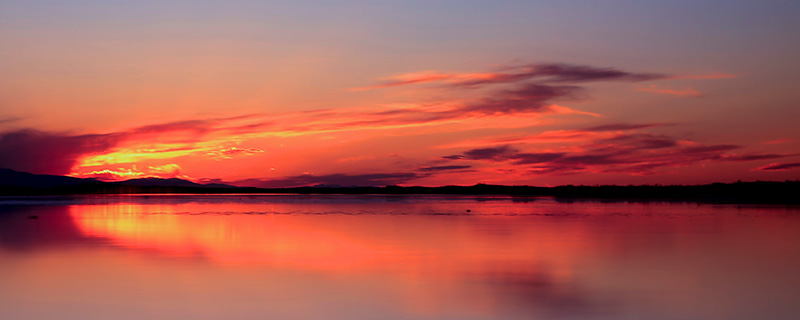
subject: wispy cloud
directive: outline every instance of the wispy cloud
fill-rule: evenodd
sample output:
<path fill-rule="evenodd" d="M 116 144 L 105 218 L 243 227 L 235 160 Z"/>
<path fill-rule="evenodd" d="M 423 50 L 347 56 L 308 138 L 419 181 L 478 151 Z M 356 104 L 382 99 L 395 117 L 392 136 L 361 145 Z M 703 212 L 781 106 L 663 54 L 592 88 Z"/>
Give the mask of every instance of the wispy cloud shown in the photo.
<path fill-rule="evenodd" d="M 517 143 L 513 147 L 509 144 L 469 149 L 457 154 L 443 156 L 442 160 L 455 161 L 478 161 L 504 163 L 524 168 L 533 174 L 571 174 L 583 172 L 606 173 L 657 174 L 659 168 L 685 166 L 698 163 L 716 161 L 740 162 L 782 158 L 794 156 L 799 154 L 769 154 L 751 153 L 741 154 L 733 152 L 743 149 L 742 146 L 730 144 L 705 145 L 690 141 L 682 141 L 669 136 L 635 131 L 659 125 L 657 124 L 609 124 L 582 129 L 545 132 L 531 137 L 518 137 L 514 139 L 496 139 L 496 141 L 512 141 Z M 571 141 L 578 144 L 561 144 L 545 152 L 536 152 L 537 147 L 525 152 L 533 143 L 557 138 L 560 142 Z M 774 170 L 787 169 L 783 166 L 763 170 Z"/>
<path fill-rule="evenodd" d="M 757 170 L 768 171 L 783 171 L 798 168 L 800 168 L 800 163 L 772 163 L 772 164 L 765 166 L 757 168 Z"/>
<path fill-rule="evenodd" d="M 677 89 L 668 89 L 656 87 L 655 85 L 651 85 L 647 87 L 637 88 L 638 91 L 654 93 L 659 94 L 664 94 L 682 97 L 702 97 L 704 94 L 690 87 L 683 89 L 675 90 Z"/>
<path fill-rule="evenodd" d="M 767 144 L 780 144 L 792 142 L 795 140 L 789 139 L 777 139 L 775 140 L 765 141 L 762 143 Z"/>
<path fill-rule="evenodd" d="M 671 125 L 662 123 L 644 123 L 640 124 L 620 123 L 612 123 L 580 129 L 558 130 L 545 131 L 537 134 L 507 135 L 505 136 L 492 136 L 476 139 L 464 141 L 448 145 L 440 146 L 442 148 L 457 148 L 513 144 L 530 143 L 558 143 L 588 141 L 600 139 L 618 137 L 621 132 L 639 129 L 643 129 Z"/>
<path fill-rule="evenodd" d="M 473 73 L 458 73 L 434 71 L 427 71 L 403 74 L 387 78 L 381 84 L 353 89 L 359 91 L 424 83 L 441 83 L 451 87 L 476 87 L 494 84 L 514 83 L 531 80 L 535 80 L 542 83 L 574 83 L 596 81 L 643 81 L 669 78 L 665 75 L 650 73 L 634 73 L 612 68 L 605 68 L 589 66 L 558 63 L 544 63 L 542 64 L 528 64 L 510 68 L 505 71 Z"/>
<path fill-rule="evenodd" d="M 411 104 L 404 107 L 384 108 L 378 111 L 347 109 L 309 111 L 284 120 L 289 126 L 277 129 L 288 133 L 301 134 L 339 130 L 395 128 L 409 126 L 431 125 L 458 120 L 525 114 L 558 114 L 569 113 L 597 115 L 554 104 L 559 101 L 571 101 L 588 99 L 587 90 L 580 83 L 596 81 L 621 81 L 634 82 L 669 78 L 667 75 L 623 71 L 618 69 L 566 64 L 529 64 L 496 72 L 468 73 L 451 73 L 436 71 L 427 71 L 404 74 L 388 78 L 381 84 L 356 89 L 365 90 L 429 83 L 440 84 L 427 90 L 437 90 L 440 99 L 423 104 Z M 457 93 L 472 90 L 490 85 L 490 89 L 477 91 L 466 99 Z"/>
<path fill-rule="evenodd" d="M 465 165 L 449 165 L 445 166 L 436 166 L 422 167 L 417 169 L 416 171 L 423 172 L 432 172 L 443 171 L 462 170 L 471 168 L 473 166 Z"/>
<path fill-rule="evenodd" d="M 8 117 L 4 118 L 0 118 L 0 125 L 16 122 L 17 122 L 23 119 L 24 118 L 14 117 Z"/>
<path fill-rule="evenodd" d="M 238 156 L 245 156 L 257 154 L 266 152 L 262 149 L 256 148 L 231 147 L 229 148 L 222 148 L 215 150 L 210 151 L 205 154 L 216 160 L 232 159 Z"/>

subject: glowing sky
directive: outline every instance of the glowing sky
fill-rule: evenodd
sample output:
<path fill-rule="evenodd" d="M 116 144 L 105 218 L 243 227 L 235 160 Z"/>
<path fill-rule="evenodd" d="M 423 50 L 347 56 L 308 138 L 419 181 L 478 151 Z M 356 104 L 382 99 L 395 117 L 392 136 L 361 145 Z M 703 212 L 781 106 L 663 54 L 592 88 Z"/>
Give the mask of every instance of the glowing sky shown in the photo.
<path fill-rule="evenodd" d="M 0 2 L 0 167 L 30 172 L 116 180 L 145 177 L 177 177 L 195 181 L 269 187 L 327 184 L 362 185 L 528 184 L 532 185 L 595 184 L 695 183 L 800 179 L 800 63 L 800 1 L 433 1 L 169 1 L 6 1 Z"/>

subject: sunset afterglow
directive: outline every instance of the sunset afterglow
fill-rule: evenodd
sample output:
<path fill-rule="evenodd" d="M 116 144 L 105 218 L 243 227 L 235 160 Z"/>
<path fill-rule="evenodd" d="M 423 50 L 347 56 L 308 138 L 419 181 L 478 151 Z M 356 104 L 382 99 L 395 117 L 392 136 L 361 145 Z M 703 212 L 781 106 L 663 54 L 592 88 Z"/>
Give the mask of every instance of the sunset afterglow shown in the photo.
<path fill-rule="evenodd" d="M 0 39 L 5 44 L 0 59 L 0 167 L 21 171 L 114 181 L 148 177 L 179 178 L 201 183 L 214 182 L 243 186 L 288 187 L 311 185 L 470 185 L 481 183 L 524 185 L 599 184 L 687 184 L 800 178 L 800 144 L 797 66 L 785 63 L 800 54 L 795 2 L 719 3 L 712 1 L 670 3 L 613 1 L 600 6 L 578 3 L 484 3 L 471 5 L 418 2 L 382 4 L 354 1 L 309 5 L 241 1 L 230 5 L 201 1 L 182 4 L 138 3 L 123 6 L 83 1 L 77 3 L 5 1 L 0 7 Z"/>
<path fill-rule="evenodd" d="M 334 0 L 232 0 L 106 1 L 2 0 L 0 8 L 0 319 L 208 319 L 574 320 L 795 319 L 800 312 L 800 136 L 800 0 L 616 0 L 594 1 Z"/>

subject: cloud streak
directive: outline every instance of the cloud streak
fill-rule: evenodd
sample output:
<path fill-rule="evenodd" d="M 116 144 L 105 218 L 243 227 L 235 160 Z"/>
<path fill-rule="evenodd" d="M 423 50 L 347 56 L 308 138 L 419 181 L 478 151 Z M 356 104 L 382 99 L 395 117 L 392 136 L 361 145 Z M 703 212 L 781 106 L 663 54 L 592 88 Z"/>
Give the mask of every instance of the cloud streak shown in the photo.
<path fill-rule="evenodd" d="M 291 125 L 277 129 L 298 134 L 358 129 L 379 129 L 409 126 L 432 125 L 458 120 L 475 119 L 497 116 L 572 113 L 594 114 L 578 111 L 555 104 L 556 102 L 582 100 L 588 97 L 586 88 L 578 84 L 599 81 L 616 81 L 633 82 L 666 79 L 667 75 L 623 71 L 618 69 L 566 64 L 529 64 L 498 72 L 474 73 L 449 73 L 432 71 L 404 74 L 389 78 L 382 84 L 356 89 L 364 90 L 432 83 L 441 85 L 428 90 L 436 90 L 443 97 L 438 101 L 379 111 L 335 110 L 321 110 L 302 113 L 296 119 L 287 119 Z M 448 97 L 454 92 L 472 91 L 490 85 L 491 89 L 479 91 L 477 97 L 466 99 L 459 97 Z"/>
<path fill-rule="evenodd" d="M 664 94 L 676 96 L 681 97 L 702 97 L 704 94 L 690 87 L 680 90 L 671 89 L 659 88 L 654 85 L 637 89 L 637 91 L 648 92 L 658 94 Z"/>
<path fill-rule="evenodd" d="M 789 170 L 797 168 L 800 168 L 800 163 L 774 163 L 766 166 L 760 167 L 759 166 L 758 170 L 765 171 L 782 171 Z"/>
<path fill-rule="evenodd" d="M 515 83 L 524 81 L 535 80 L 541 83 L 574 83 L 598 81 L 624 81 L 633 82 L 664 79 L 670 78 L 666 75 L 651 73 L 635 73 L 624 71 L 618 69 L 559 63 L 531 63 L 497 72 L 469 73 L 450 73 L 434 71 L 427 71 L 403 74 L 392 77 L 386 78 L 384 82 L 376 85 L 353 89 L 359 91 L 426 83 L 440 83 L 448 87 L 471 88 L 495 84 Z"/>
<path fill-rule="evenodd" d="M 229 147 L 231 148 L 223 148 L 207 152 L 208 153 L 205 154 L 218 161 L 221 160 L 232 159 L 239 156 L 247 156 L 266 152 L 263 149 L 255 148 Z"/>
<path fill-rule="evenodd" d="M 449 165 L 445 166 L 438 166 L 422 167 L 417 169 L 417 171 L 422 172 L 436 172 L 443 171 L 462 170 L 471 168 L 473 166 L 465 165 Z"/>
<path fill-rule="evenodd" d="M 685 166 L 709 161 L 730 162 L 745 162 L 790 157 L 798 154 L 761 154 L 757 153 L 743 154 L 732 153 L 744 147 L 731 144 L 703 145 L 695 142 L 678 140 L 669 136 L 640 132 L 635 130 L 657 126 L 656 124 L 611 124 L 587 128 L 582 130 L 564 130 L 553 133 L 547 132 L 527 138 L 521 137 L 512 141 L 525 142 L 516 147 L 506 144 L 496 146 L 468 149 L 459 154 L 448 155 L 441 158 L 447 161 L 479 161 L 491 163 L 503 163 L 522 168 L 533 174 L 572 174 L 585 172 L 600 173 L 624 173 L 637 175 L 648 174 L 657 174 L 660 168 Z M 555 137 L 562 141 L 567 137 L 580 144 L 574 146 L 562 145 L 548 152 L 523 152 L 520 147 Z M 786 170 L 795 167 L 795 163 L 763 167 L 759 170 Z"/>

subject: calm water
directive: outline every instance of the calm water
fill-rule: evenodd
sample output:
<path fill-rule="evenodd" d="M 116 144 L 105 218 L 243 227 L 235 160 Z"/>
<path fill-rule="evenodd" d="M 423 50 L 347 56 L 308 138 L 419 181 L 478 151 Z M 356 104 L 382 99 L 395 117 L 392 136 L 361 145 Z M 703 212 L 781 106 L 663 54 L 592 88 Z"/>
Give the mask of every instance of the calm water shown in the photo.
<path fill-rule="evenodd" d="M 515 199 L 506 197 L 390 196 L 159 196 L 99 197 L 0 198 L 0 319 L 749 319 L 797 319 L 800 314 L 800 209 L 796 207 L 642 203 L 558 202 L 551 199 Z"/>

